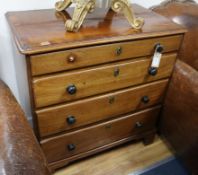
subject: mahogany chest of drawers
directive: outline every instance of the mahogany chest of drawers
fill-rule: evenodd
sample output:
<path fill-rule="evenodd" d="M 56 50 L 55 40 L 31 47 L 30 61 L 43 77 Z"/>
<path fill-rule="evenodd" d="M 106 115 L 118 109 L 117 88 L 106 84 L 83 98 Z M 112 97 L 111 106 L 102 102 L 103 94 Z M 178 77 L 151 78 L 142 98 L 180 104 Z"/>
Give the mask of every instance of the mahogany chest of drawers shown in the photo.
<path fill-rule="evenodd" d="M 70 162 L 116 146 L 135 139 L 143 139 L 146 144 L 152 143 L 157 127 L 158 116 L 161 108 L 166 90 L 183 37 L 185 29 L 180 26 L 173 23 L 167 19 L 137 5 L 134 5 L 135 12 L 139 16 L 145 18 L 145 24 L 142 30 L 132 30 L 122 14 L 118 15 L 111 11 L 106 11 L 99 9 L 94 13 L 89 15 L 80 31 L 76 33 L 69 33 L 65 31 L 64 24 L 64 19 L 69 17 L 70 12 L 61 13 L 57 13 L 53 10 L 44 10 L 20 12 L 12 12 L 6 14 L 11 27 L 17 45 L 20 52 L 26 56 L 28 78 L 32 107 L 33 119 L 35 132 L 51 168 L 54 169 L 65 165 Z M 157 46 L 162 55 L 159 68 L 151 69 L 152 58 L 156 51 Z"/>

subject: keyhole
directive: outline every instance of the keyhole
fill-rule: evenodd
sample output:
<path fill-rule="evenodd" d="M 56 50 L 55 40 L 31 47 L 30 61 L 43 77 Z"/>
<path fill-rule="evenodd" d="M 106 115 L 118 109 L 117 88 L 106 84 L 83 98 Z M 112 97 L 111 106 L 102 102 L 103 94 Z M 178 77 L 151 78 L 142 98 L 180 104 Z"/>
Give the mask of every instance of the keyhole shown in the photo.
<path fill-rule="evenodd" d="M 113 127 L 109 124 L 104 127 L 107 129 L 111 129 Z"/>
<path fill-rule="evenodd" d="M 111 97 L 109 97 L 109 104 L 113 104 L 115 101 L 115 97 L 113 96 Z"/>
<path fill-rule="evenodd" d="M 117 56 L 121 55 L 122 51 L 122 47 L 118 47 L 116 50 L 116 54 Z"/>
<path fill-rule="evenodd" d="M 114 73 L 114 77 L 115 77 L 119 76 L 120 72 L 120 69 L 119 68 L 115 68 Z"/>

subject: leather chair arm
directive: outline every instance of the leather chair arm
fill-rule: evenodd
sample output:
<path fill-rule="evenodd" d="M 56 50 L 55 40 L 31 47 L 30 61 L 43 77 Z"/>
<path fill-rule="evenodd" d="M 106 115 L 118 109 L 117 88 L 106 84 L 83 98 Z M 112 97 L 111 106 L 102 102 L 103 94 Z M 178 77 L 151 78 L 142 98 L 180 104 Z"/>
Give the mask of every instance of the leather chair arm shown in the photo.
<path fill-rule="evenodd" d="M 183 62 L 179 60 L 176 63 L 175 69 L 170 84 L 165 101 L 164 107 L 162 113 L 161 127 L 161 131 L 165 137 L 177 153 L 177 154 L 183 161 L 190 171 L 195 174 L 198 174 L 198 169 L 197 165 L 198 159 L 198 152 L 197 148 L 198 144 L 198 72 L 190 66 Z"/>
<path fill-rule="evenodd" d="M 50 174 L 48 169 L 46 160 L 40 147 L 27 120 L 24 113 L 14 97 L 11 92 L 9 88 L 0 80 L 0 142 L 0 174 L 7 175 L 19 174 L 20 175 L 46 175 Z"/>
<path fill-rule="evenodd" d="M 167 0 L 158 6 L 151 8 L 156 12 L 171 19 L 173 21 L 186 27 L 188 31 L 185 35 L 184 39 L 179 55 L 179 59 L 176 64 L 175 69 L 167 93 L 163 110 L 162 109 L 161 132 L 165 137 L 167 142 L 174 150 L 179 157 L 192 174 L 198 174 L 198 168 L 197 164 L 198 160 L 198 152 L 197 148 L 198 142 L 198 79 L 198 51 L 197 53 L 198 45 L 198 4 L 191 0 Z"/>

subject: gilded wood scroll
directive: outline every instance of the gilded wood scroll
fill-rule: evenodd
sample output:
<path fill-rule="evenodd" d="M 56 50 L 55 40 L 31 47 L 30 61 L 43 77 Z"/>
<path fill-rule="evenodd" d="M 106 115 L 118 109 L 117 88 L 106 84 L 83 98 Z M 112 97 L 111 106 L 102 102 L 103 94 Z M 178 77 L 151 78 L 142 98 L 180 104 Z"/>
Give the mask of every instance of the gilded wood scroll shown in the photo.
<path fill-rule="evenodd" d="M 70 32 L 78 31 L 80 28 L 87 14 L 93 12 L 95 7 L 95 0 L 62 0 L 64 1 L 59 1 L 55 4 L 56 10 L 60 12 L 63 11 L 69 7 L 72 3 L 76 5 L 75 8 L 72 19 L 70 19 L 66 20 L 65 26 L 67 31 L 72 31 Z M 117 13 L 123 13 L 126 18 L 131 26 L 135 29 L 141 29 L 144 23 L 144 19 L 142 18 L 136 18 L 134 14 L 130 4 L 128 0 L 112 0 L 111 3 L 111 9 Z"/>

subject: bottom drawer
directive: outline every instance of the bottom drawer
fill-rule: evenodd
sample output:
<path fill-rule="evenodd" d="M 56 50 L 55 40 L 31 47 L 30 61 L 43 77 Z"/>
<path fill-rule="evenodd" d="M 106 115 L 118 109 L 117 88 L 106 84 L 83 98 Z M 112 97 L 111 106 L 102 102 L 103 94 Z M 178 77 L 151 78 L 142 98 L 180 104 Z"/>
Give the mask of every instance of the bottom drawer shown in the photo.
<path fill-rule="evenodd" d="M 49 163 L 60 160 L 65 159 L 78 154 L 100 147 L 113 142 L 139 134 L 154 129 L 156 124 L 158 113 L 159 115 L 160 106 L 152 108 L 133 114 L 128 115 L 106 122 L 89 127 L 59 136 L 44 140 L 41 143 L 41 145 Z"/>

